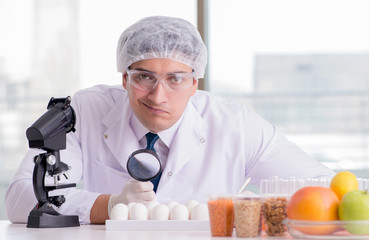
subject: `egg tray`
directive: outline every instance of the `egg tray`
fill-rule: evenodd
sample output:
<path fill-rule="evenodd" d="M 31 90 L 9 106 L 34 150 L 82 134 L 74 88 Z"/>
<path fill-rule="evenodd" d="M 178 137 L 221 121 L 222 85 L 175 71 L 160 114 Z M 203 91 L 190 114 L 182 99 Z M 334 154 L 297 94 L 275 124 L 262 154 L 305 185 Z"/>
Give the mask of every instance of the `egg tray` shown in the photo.
<path fill-rule="evenodd" d="M 116 230 L 135 231 L 139 230 L 144 231 L 210 231 L 210 224 L 208 220 L 106 220 L 105 225 L 106 230 L 110 231 L 111 230 Z"/>

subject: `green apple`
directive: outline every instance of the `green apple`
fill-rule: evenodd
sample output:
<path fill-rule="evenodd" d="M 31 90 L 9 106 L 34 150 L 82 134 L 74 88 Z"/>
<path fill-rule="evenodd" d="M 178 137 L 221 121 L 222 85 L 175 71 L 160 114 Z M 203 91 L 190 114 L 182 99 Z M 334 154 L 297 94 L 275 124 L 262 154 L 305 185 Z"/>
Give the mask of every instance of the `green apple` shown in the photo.
<path fill-rule="evenodd" d="M 350 221 L 369 220 L 369 195 L 368 191 L 363 191 L 355 190 L 346 193 L 342 198 L 340 202 L 338 211 L 339 215 L 339 219 L 345 221 Z M 353 234 L 358 234 L 363 235 L 369 233 L 369 224 L 352 223 L 354 224 L 348 224 L 345 226 L 346 230 Z"/>

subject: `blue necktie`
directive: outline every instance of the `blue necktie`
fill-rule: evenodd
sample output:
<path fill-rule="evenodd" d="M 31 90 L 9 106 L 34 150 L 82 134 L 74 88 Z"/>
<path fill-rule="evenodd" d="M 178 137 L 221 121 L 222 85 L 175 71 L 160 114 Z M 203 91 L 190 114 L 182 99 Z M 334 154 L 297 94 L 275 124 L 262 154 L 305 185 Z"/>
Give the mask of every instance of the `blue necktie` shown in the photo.
<path fill-rule="evenodd" d="M 156 134 L 150 132 L 145 135 L 147 140 L 147 144 L 146 149 L 156 152 L 154 148 L 155 141 L 156 142 L 159 138 L 160 137 Z M 155 178 L 151 180 L 154 186 L 153 190 L 156 192 L 159 181 L 161 176 L 161 171 L 160 174 Z"/>

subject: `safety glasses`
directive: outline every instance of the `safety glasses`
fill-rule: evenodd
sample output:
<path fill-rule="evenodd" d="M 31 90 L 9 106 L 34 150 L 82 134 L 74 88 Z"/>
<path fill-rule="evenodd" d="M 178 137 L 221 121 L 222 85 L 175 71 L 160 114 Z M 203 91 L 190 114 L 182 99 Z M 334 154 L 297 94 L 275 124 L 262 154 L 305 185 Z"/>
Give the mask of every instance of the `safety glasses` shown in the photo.
<path fill-rule="evenodd" d="M 169 73 L 163 76 L 158 76 L 156 73 L 148 71 L 132 69 L 128 68 L 127 71 L 128 79 L 129 83 L 133 85 L 136 88 L 143 91 L 150 91 L 156 87 L 160 81 L 166 90 L 173 92 L 182 91 L 193 85 L 194 71 L 190 72 Z"/>

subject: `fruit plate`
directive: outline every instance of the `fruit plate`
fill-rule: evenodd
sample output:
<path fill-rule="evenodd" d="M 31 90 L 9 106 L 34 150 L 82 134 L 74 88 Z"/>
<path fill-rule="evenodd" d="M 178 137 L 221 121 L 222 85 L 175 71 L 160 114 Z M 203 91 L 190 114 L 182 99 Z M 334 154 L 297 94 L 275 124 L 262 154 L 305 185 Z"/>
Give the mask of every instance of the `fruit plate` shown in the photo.
<path fill-rule="evenodd" d="M 116 230 L 135 231 L 139 230 L 146 231 L 210 231 L 210 224 L 208 220 L 106 220 L 105 225 L 106 230 Z"/>
<path fill-rule="evenodd" d="M 369 220 L 361 221 L 311 221 L 295 220 L 287 219 L 283 221 L 287 227 L 288 231 L 291 236 L 295 238 L 306 239 L 317 239 L 321 240 L 328 239 L 369 239 Z"/>

